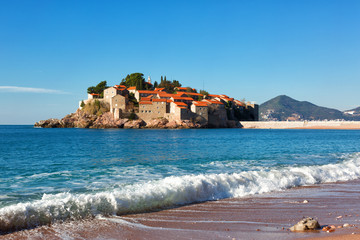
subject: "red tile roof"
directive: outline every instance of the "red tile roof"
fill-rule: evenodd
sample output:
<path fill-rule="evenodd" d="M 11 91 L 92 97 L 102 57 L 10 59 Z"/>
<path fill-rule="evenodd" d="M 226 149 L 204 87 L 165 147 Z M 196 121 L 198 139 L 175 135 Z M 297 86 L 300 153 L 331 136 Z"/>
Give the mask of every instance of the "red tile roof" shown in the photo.
<path fill-rule="evenodd" d="M 165 99 L 152 99 L 153 102 L 166 102 L 169 100 Z"/>
<path fill-rule="evenodd" d="M 174 99 L 178 100 L 182 100 L 193 101 L 193 99 L 189 97 L 182 97 L 172 96 L 173 99 L 176 100 Z"/>
<path fill-rule="evenodd" d="M 129 90 L 136 90 L 136 86 L 133 86 L 131 87 L 126 88 Z"/>
<path fill-rule="evenodd" d="M 178 91 L 177 94 L 181 94 L 179 93 L 193 96 L 203 96 L 203 95 L 199 93 L 187 92 L 182 92 Z"/>
<path fill-rule="evenodd" d="M 152 104 L 152 102 L 150 101 L 140 101 L 139 103 L 140 105 L 147 104 Z"/>
<path fill-rule="evenodd" d="M 205 107 L 206 106 L 207 108 L 208 104 L 209 103 L 197 101 L 193 101 L 193 104 L 196 106 L 204 106 Z"/>
<path fill-rule="evenodd" d="M 219 101 L 215 100 L 205 100 L 208 102 L 212 104 L 218 104 L 222 105 L 224 104 Z"/>
<path fill-rule="evenodd" d="M 155 91 L 162 91 L 166 88 L 155 88 Z"/>
<path fill-rule="evenodd" d="M 169 97 L 169 98 L 175 95 L 173 94 L 169 94 L 165 92 L 158 92 L 158 96 L 161 97 Z"/>
<path fill-rule="evenodd" d="M 95 96 L 100 96 L 100 94 L 92 93 L 90 93 L 90 95 Z"/>
<path fill-rule="evenodd" d="M 216 97 L 220 97 L 220 95 L 210 94 L 207 96 L 215 98 Z"/>
<path fill-rule="evenodd" d="M 187 107 L 187 104 L 186 104 L 182 102 L 173 102 L 178 106 L 183 106 Z"/>
<path fill-rule="evenodd" d="M 158 94 L 159 92 L 158 91 L 144 90 L 140 90 L 137 92 L 141 93 L 154 94 Z"/>

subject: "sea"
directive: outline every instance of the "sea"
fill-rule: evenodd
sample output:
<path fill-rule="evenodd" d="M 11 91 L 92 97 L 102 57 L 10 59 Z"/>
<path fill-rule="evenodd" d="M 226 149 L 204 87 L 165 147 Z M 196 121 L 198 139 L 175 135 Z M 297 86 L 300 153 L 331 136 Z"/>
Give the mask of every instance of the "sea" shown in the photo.
<path fill-rule="evenodd" d="M 1 125 L 0 130 L 0 232 L 5 233 L 65 221 L 76 221 L 104 216 L 120 216 L 131 213 L 144 213 L 207 201 L 214 201 L 227 198 L 238 198 L 286 190 L 296 187 L 333 182 L 354 180 L 360 178 L 360 130 L 309 130 L 213 129 L 69 129 L 44 129 L 26 125 Z"/>

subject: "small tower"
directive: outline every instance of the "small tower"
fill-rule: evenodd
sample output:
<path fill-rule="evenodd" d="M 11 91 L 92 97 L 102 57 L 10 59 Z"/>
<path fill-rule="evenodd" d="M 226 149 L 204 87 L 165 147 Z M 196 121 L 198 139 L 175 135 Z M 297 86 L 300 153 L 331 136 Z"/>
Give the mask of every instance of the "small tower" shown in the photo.
<path fill-rule="evenodd" d="M 148 83 L 151 84 L 151 79 L 149 75 L 148 78 Z"/>

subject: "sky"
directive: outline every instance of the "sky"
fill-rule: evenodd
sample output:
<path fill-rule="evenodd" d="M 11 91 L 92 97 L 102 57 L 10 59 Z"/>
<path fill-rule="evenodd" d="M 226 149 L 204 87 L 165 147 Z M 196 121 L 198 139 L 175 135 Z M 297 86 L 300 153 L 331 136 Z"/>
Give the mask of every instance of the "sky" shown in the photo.
<path fill-rule="evenodd" d="M 166 76 L 168 80 L 178 80 L 182 85 L 205 90 L 213 94 L 225 94 L 240 100 L 244 99 L 260 104 L 280 95 L 284 94 L 301 101 L 309 101 L 317 105 L 342 110 L 347 110 L 360 106 L 360 0 L 287 0 L 187 1 L 150 1 L 42 0 L 0 1 L 0 124 L 33 124 L 37 121 L 50 118 L 61 118 L 77 109 L 79 101 L 87 98 L 87 88 L 105 80 L 111 86 L 119 83 L 127 74 L 138 72 L 159 82 L 161 76 Z"/>

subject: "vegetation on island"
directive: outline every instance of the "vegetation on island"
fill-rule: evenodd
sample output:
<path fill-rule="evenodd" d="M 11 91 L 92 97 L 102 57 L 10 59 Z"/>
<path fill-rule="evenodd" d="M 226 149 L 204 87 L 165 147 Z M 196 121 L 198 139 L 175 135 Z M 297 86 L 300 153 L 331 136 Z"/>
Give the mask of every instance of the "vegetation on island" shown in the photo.
<path fill-rule="evenodd" d="M 95 86 L 92 86 L 87 89 L 87 93 L 91 94 L 92 93 L 99 94 L 102 99 L 103 97 L 103 92 L 108 86 L 107 87 L 107 82 L 105 81 L 101 81 L 100 83 Z"/>
<path fill-rule="evenodd" d="M 105 113 L 110 111 L 110 107 L 109 104 L 103 101 L 95 100 L 95 101 L 84 104 L 83 108 L 82 106 L 82 111 L 87 114 L 91 115 L 95 115 L 99 116 Z"/>
<path fill-rule="evenodd" d="M 131 73 L 133 74 L 128 74 L 120 83 L 120 85 L 126 85 L 124 86 L 129 87 L 136 86 L 137 91 L 138 90 L 150 90 L 152 89 L 152 85 L 145 81 L 144 74 L 140 73 Z"/>

